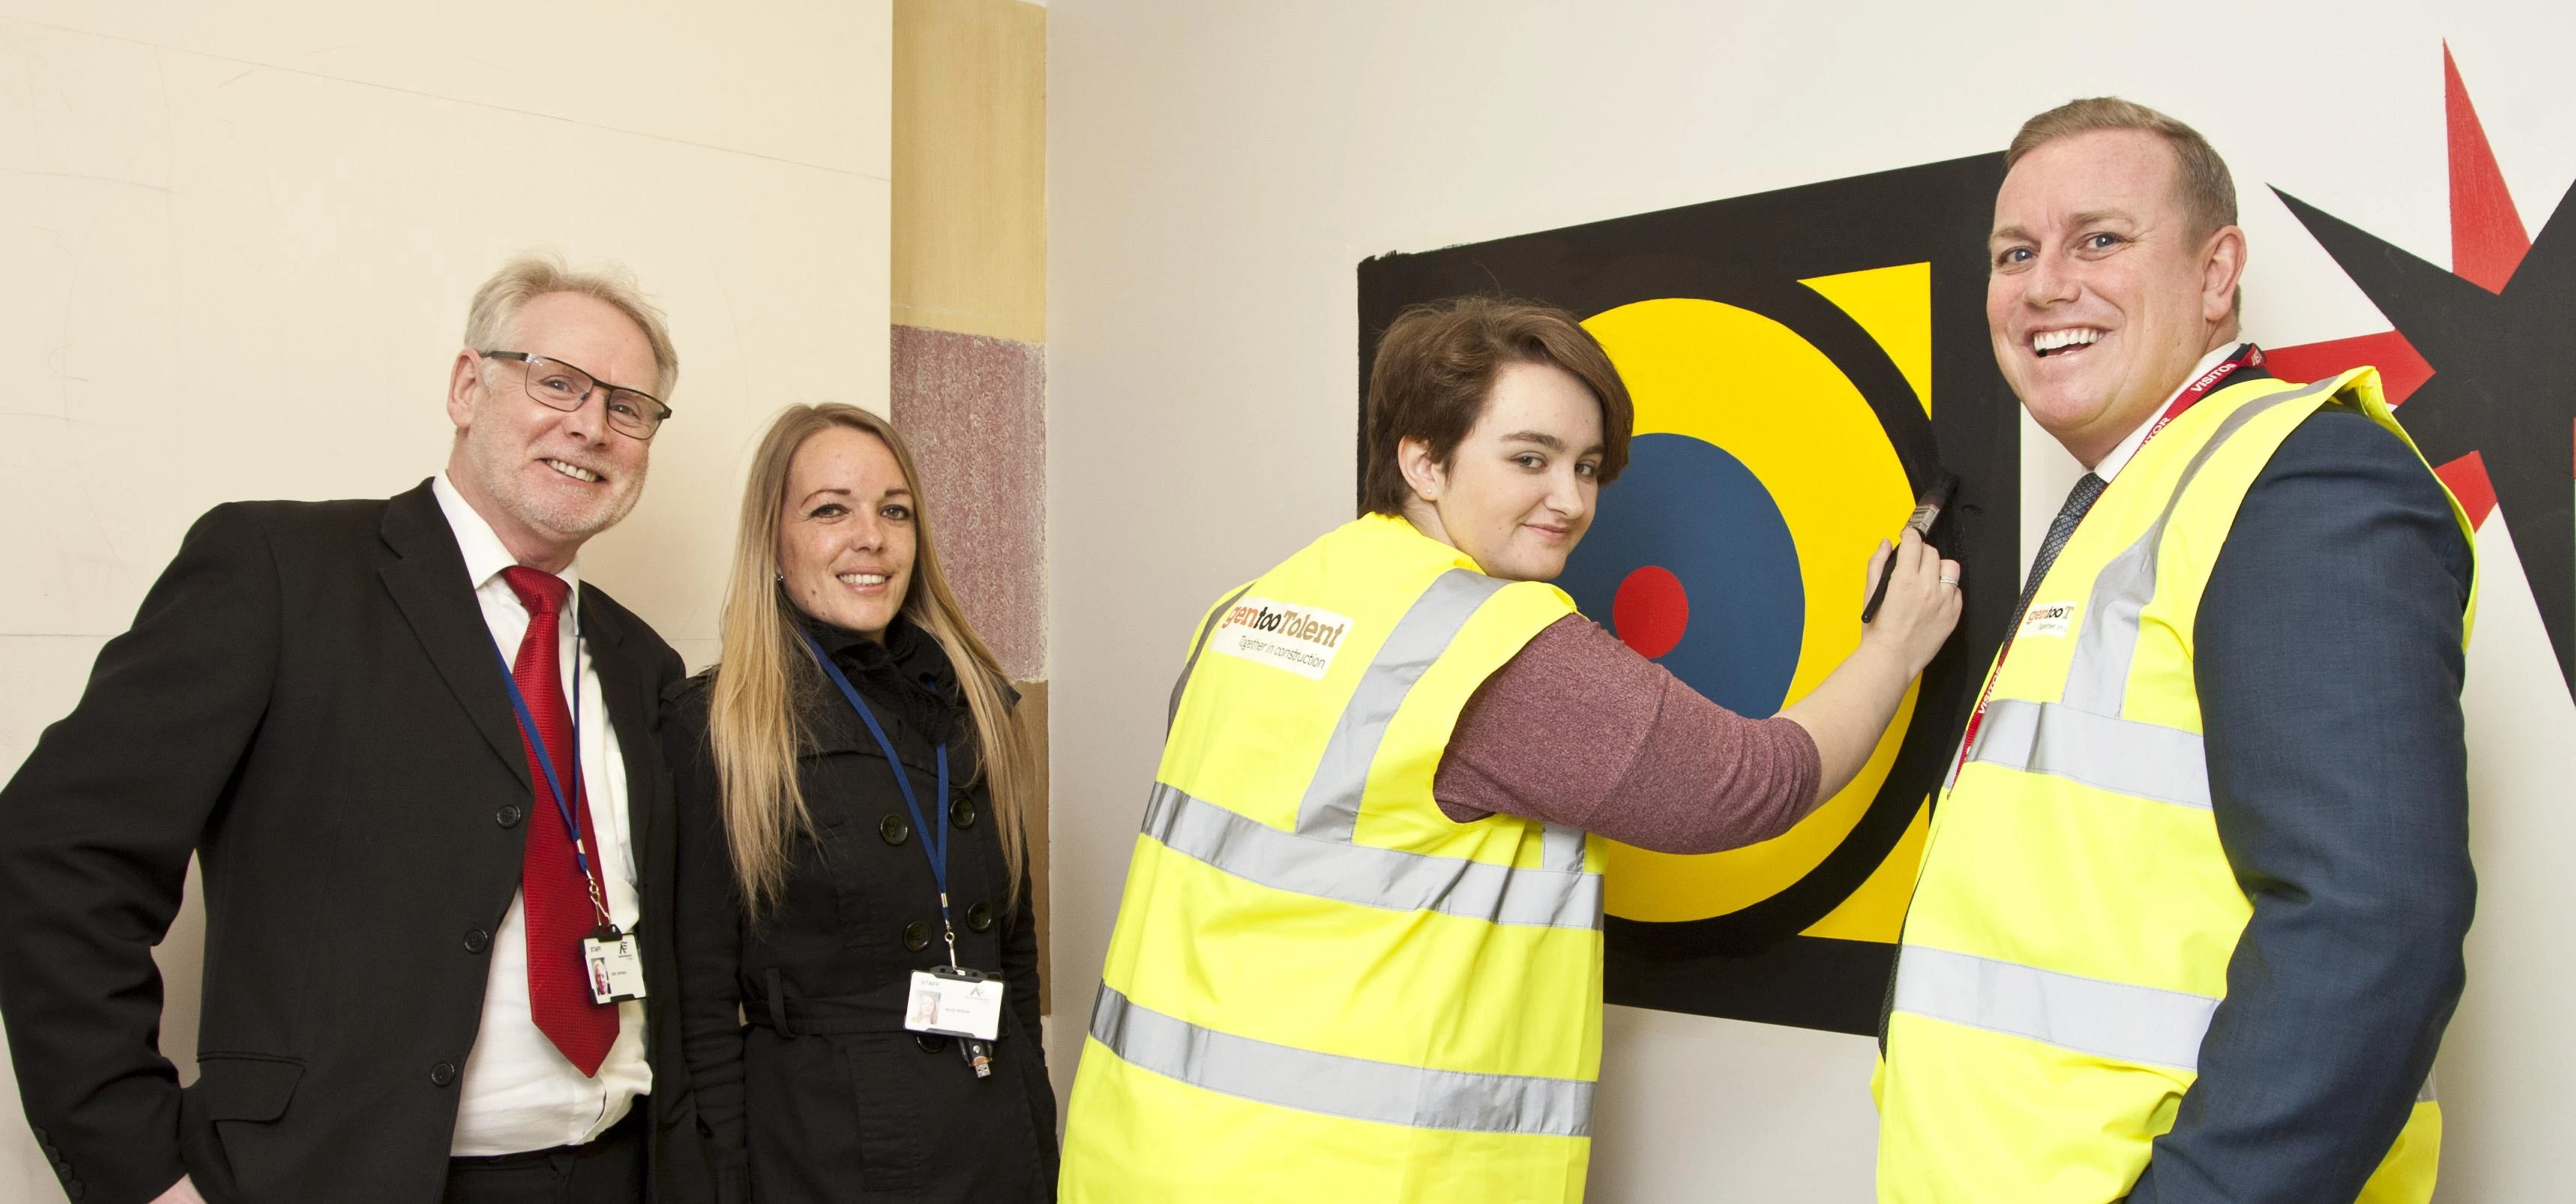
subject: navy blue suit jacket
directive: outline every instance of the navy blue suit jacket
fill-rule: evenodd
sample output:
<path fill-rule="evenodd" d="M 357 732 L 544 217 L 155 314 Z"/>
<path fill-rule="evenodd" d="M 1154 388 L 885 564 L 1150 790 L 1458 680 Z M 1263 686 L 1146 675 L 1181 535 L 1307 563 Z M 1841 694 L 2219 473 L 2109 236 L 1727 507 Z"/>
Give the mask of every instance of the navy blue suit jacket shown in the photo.
<path fill-rule="evenodd" d="M 2401 440 L 2346 406 L 2317 412 L 2286 440 L 2251 489 L 2216 563 L 2196 620 L 2195 670 L 2216 821 L 2226 856 L 2255 910 L 2228 966 L 2228 991 L 2202 1044 L 2199 1076 L 2129 1199 L 2135 1204 L 2266 1201 L 2349 1204 L 2392 1144 L 2425 1082 L 2465 979 L 2462 945 L 2476 895 L 2467 842 L 2467 772 L 2461 706 L 2463 609 L 2471 586 L 2471 553 L 2443 491 Z"/>

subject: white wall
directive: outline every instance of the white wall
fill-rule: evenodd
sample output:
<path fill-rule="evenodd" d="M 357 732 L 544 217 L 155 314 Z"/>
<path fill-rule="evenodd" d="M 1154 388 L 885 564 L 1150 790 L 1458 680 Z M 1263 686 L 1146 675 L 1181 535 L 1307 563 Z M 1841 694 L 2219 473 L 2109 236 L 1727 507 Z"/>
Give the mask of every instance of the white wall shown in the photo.
<path fill-rule="evenodd" d="M 2526 220 L 2537 226 L 2576 175 L 2576 82 L 2563 48 L 2576 23 L 2563 4 L 2343 2 L 2029 8 L 1986 0 L 1952 4 L 1324 2 L 1256 6 L 1060 0 L 1051 9 L 1050 529 L 1058 533 L 1053 572 L 1055 992 L 1062 1005 L 1052 1068 L 1068 1084 L 1161 731 L 1163 701 L 1199 608 L 1348 514 L 1353 496 L 1356 261 L 1999 149 L 2026 115 L 2078 95 L 2121 93 L 2171 110 L 2205 131 L 2237 169 L 2253 251 L 2249 329 L 2276 346 L 2383 330 L 2388 325 L 2262 186 L 2274 183 L 2435 261 L 2449 262 L 2440 45 L 2450 39 Z M 2560 1019 L 2576 985 L 2576 955 L 2559 924 L 2576 877 L 2576 822 L 2561 804 L 2576 715 L 2554 670 L 2531 654 L 2539 622 L 2497 523 L 2482 538 L 2491 577 L 2469 685 L 2483 906 L 2472 944 L 2472 980 L 2439 1072 L 2451 1124 L 2445 1200 L 2539 1200 L 2563 1195 L 2564 1084 L 2576 1075 L 2576 1037 Z M 1594 1198 L 1855 1201 L 1867 1198 L 1873 1136 L 1867 1039 L 1612 1009 Z M 2077 470 L 2041 436 L 2027 472 L 2025 510 L 2042 528 Z"/>
<path fill-rule="evenodd" d="M 43 727 L 72 706 L 100 644 L 123 628 L 194 515 L 228 498 L 390 496 L 442 467 L 449 437 L 441 401 L 470 291 L 512 251 L 552 245 L 578 261 L 622 260 L 667 309 L 684 367 L 644 502 L 584 556 L 585 573 L 632 605 L 698 664 L 713 656 L 715 603 L 747 443 L 768 411 L 789 401 L 837 398 L 884 410 L 887 384 L 891 0 L 702 5 L 669 0 L 383 6 L 304 0 L 84 3 L 0 0 L 0 516 L 0 563 L 12 566 L 0 614 L 0 774 L 15 769 Z M 9 1092 L 0 1092 L 0 1200 L 61 1198 Z M 164 1045 L 192 1073 L 197 922 L 190 914 L 164 949 L 172 1002 Z"/>

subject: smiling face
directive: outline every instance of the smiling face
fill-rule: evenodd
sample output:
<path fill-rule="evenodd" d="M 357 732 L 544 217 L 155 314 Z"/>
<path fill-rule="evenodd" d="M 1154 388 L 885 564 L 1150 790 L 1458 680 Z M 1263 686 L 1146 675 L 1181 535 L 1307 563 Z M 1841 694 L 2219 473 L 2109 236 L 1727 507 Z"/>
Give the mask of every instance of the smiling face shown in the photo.
<path fill-rule="evenodd" d="M 555 410 L 531 397 L 526 388 L 525 364 L 482 357 L 475 350 L 511 350 L 553 358 L 591 372 L 601 381 L 653 391 L 659 372 L 645 331 L 616 307 L 581 293 L 548 293 L 527 300 L 510 324 L 506 347 L 462 350 L 453 366 L 447 408 L 458 434 L 448 467 L 449 479 L 521 562 L 559 572 L 584 540 L 621 520 L 641 497 L 651 445 L 608 426 L 605 390 L 596 392 L 571 413 Z"/>
<path fill-rule="evenodd" d="M 2234 294 L 2244 261 L 2243 231 L 2232 225 L 2197 231 L 2180 192 L 2178 158 L 2162 136 L 2145 130 L 2104 130 L 2073 135 L 2042 144 L 2015 163 L 1997 196 L 1987 306 L 1990 333 L 2001 372 L 2037 422 L 2090 467 L 2179 389 L 2203 354 L 2235 338 Z"/>
<path fill-rule="evenodd" d="M 1444 467 L 1433 459 L 1425 442 L 1408 438 L 1398 451 L 1401 468 L 1415 495 L 1405 514 L 1418 528 L 1470 555 L 1487 575 L 1507 580 L 1551 580 L 1558 576 L 1594 516 L 1604 442 L 1601 405 L 1578 377 L 1553 365 L 1517 362 L 1498 371 L 1481 412 Z"/>
<path fill-rule="evenodd" d="M 790 599 L 808 616 L 879 641 L 905 601 L 911 583 L 916 552 L 915 497 L 890 447 L 872 433 L 836 424 L 805 439 L 791 460 L 780 522 L 778 561 Z"/>

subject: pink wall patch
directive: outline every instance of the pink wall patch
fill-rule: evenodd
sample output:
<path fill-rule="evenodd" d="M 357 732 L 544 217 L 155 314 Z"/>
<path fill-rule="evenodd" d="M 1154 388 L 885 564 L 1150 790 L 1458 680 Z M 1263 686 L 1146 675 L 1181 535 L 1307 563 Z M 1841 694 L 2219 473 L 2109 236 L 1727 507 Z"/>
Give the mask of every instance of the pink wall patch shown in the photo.
<path fill-rule="evenodd" d="M 898 325 L 892 327 L 891 418 L 913 447 L 923 479 L 926 506 L 951 583 L 973 623 L 1014 680 L 1039 680 L 1045 675 L 1045 485 L 1044 366 L 1042 345 Z"/>

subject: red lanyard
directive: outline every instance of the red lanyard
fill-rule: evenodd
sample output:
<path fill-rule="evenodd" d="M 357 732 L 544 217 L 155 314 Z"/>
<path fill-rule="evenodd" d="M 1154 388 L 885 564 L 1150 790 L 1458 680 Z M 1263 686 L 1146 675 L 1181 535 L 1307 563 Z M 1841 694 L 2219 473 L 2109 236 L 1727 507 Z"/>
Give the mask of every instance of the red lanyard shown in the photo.
<path fill-rule="evenodd" d="M 2174 419 L 2197 403 L 2242 368 L 2263 366 L 2266 357 L 2259 347 L 2247 342 L 2227 359 L 2214 366 L 2183 389 L 2156 421 L 2140 444 L 2140 450 Z"/>
<path fill-rule="evenodd" d="M 2186 385 L 2155 421 L 2130 457 L 2132 463 L 2140 451 L 2173 420 L 2202 400 L 2241 369 L 2262 367 L 2266 357 L 2259 347 L 2251 342 L 2239 346 L 2235 353 Z M 1996 679 L 2014 641 L 2010 635 L 1997 658 L 1964 731 L 1958 759 L 1953 775 L 1963 768 L 1975 740 Z M 2017 619 L 2013 635 L 2017 635 L 2019 627 Z"/>

